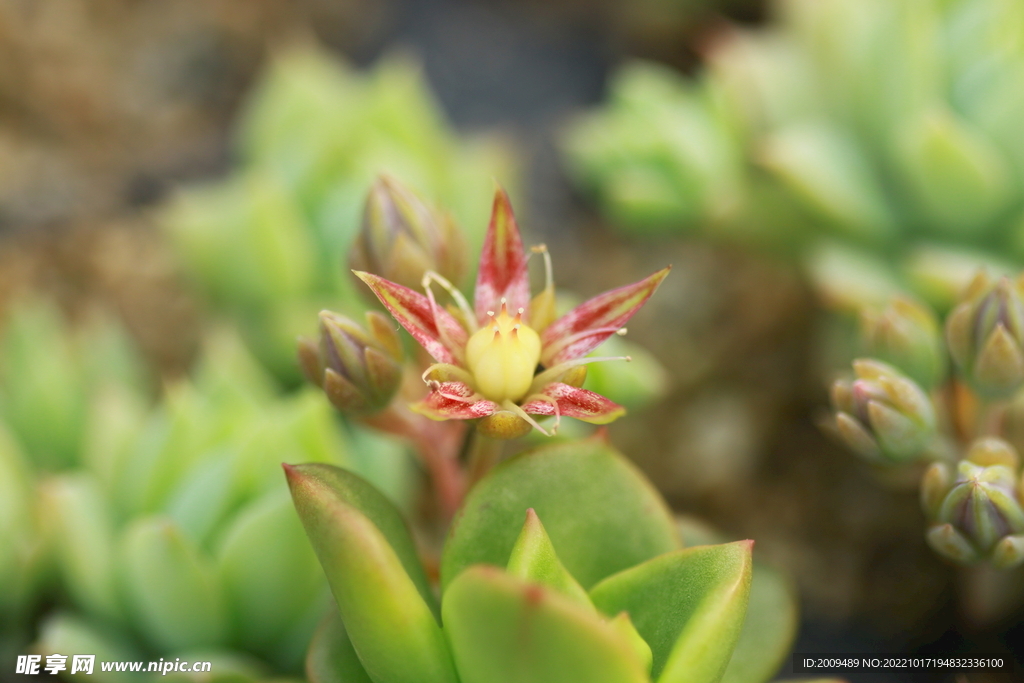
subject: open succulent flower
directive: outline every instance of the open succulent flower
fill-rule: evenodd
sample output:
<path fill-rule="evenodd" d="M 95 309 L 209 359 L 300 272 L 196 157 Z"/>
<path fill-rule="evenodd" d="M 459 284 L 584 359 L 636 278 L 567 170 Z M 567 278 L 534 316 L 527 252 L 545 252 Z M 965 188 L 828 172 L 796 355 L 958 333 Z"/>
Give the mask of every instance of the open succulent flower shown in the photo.
<path fill-rule="evenodd" d="M 611 335 L 624 332 L 623 326 L 654 292 L 671 268 L 663 269 L 642 280 L 592 298 L 556 320 L 550 259 L 543 245 L 532 250 L 545 256 L 546 282 L 544 290 L 531 300 L 528 280 L 527 257 L 507 194 L 498 188 L 483 248 L 472 309 L 464 296 L 443 276 L 428 271 L 423 278 L 425 295 L 371 273 L 355 271 L 391 313 L 436 362 L 422 374 L 430 393 L 413 408 L 433 420 L 480 419 L 478 427 L 486 436 L 505 439 L 521 436 L 534 427 L 547 434 L 533 416 L 554 416 L 553 433 L 563 415 L 598 424 L 606 424 L 624 414 L 624 408 L 605 397 L 582 388 L 588 362 L 623 359 L 584 357 Z M 452 310 L 438 305 L 430 286 L 436 283 L 447 291 L 456 304 Z"/>

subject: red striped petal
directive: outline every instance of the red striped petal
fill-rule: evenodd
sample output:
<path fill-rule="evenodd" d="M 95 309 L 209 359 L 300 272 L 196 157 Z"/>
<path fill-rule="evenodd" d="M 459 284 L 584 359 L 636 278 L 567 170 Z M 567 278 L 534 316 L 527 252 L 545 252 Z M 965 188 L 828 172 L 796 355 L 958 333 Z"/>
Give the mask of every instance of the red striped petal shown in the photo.
<path fill-rule="evenodd" d="M 365 282 L 394 317 L 433 358 L 441 363 L 461 365 L 468 336 L 465 330 L 452 315 L 440 306 L 432 306 L 427 296 L 376 275 L 360 271 L 352 271 Z"/>
<path fill-rule="evenodd" d="M 413 410 L 433 420 L 443 420 L 456 419 L 460 420 L 481 418 L 491 415 L 501 409 L 495 402 L 484 399 L 465 383 L 456 381 L 433 383 L 430 393 L 421 401 L 410 406 Z"/>
<path fill-rule="evenodd" d="M 558 414 L 565 417 L 571 417 L 595 424 L 608 424 L 625 413 L 624 407 L 597 393 L 562 383 L 552 383 L 544 388 L 540 393 L 552 400 L 532 399 L 523 405 L 522 409 L 528 414 L 552 416 Z M 555 407 L 557 401 L 557 412 Z"/>
<path fill-rule="evenodd" d="M 541 338 L 543 347 L 541 361 L 546 367 L 584 356 L 624 325 L 646 302 L 671 270 L 669 266 L 640 281 L 601 294 L 583 303 L 549 325 L 544 331 Z"/>
<path fill-rule="evenodd" d="M 500 300 L 504 297 L 513 315 L 520 307 L 528 311 L 530 297 L 527 262 L 519 230 L 516 223 L 507 193 L 499 187 L 496 191 L 492 213 L 482 251 L 475 291 L 474 307 L 479 323 L 485 324 L 488 310 L 496 312 L 500 309 Z"/>

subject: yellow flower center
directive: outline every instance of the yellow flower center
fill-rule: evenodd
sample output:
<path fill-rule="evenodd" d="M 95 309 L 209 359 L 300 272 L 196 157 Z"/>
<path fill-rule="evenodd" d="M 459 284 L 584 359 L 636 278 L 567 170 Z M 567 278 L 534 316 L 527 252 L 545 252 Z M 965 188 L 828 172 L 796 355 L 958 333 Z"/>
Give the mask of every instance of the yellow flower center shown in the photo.
<path fill-rule="evenodd" d="M 524 397 L 533 381 L 534 373 L 540 357 L 541 345 L 538 334 L 521 320 L 522 308 L 515 317 L 510 316 L 503 300 L 501 310 L 497 316 L 490 312 L 490 321 L 470 337 L 466 349 L 466 357 L 468 366 L 473 375 L 477 390 L 486 398 L 499 403 L 506 400 L 517 401 Z"/>

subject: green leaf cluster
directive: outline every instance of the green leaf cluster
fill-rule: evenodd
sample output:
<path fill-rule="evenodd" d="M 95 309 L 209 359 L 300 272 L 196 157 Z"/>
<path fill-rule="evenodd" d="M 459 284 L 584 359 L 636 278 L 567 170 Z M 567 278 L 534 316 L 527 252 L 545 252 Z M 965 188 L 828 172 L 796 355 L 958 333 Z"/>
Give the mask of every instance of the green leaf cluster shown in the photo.
<path fill-rule="evenodd" d="M 563 144 L 576 180 L 591 191 L 612 218 L 640 233 L 700 230 L 723 239 L 771 248 L 798 258 L 825 298 L 842 309 L 882 303 L 897 290 L 911 290 L 944 310 L 980 266 L 1004 274 L 1024 262 L 1024 151 L 1018 125 L 1024 113 L 1024 6 L 1012 0 L 780 0 L 774 22 L 764 29 L 728 31 L 709 50 L 705 72 L 692 80 L 653 64 L 635 63 L 624 67 L 613 79 L 608 103 L 570 128 Z"/>
<path fill-rule="evenodd" d="M 794 622 L 791 593 L 785 583 L 770 573 L 754 575 L 749 541 L 684 548 L 675 520 L 655 490 L 631 464 L 598 437 L 582 441 L 550 445 L 515 456 L 493 470 L 472 490 L 449 532 L 440 565 L 439 587 L 435 592 L 400 514 L 372 486 L 347 470 L 319 463 L 285 468 L 296 507 L 326 575 L 339 610 L 323 621 L 307 657 L 307 675 L 313 683 L 352 681 L 380 683 L 604 683 L 767 681 L 790 646 Z"/>

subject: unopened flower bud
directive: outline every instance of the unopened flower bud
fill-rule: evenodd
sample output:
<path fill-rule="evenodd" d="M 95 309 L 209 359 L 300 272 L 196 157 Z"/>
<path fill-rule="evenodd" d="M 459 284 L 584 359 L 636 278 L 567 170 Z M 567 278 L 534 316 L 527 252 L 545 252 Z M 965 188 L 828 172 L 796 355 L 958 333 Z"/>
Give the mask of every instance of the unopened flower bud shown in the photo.
<path fill-rule="evenodd" d="M 988 561 L 998 568 L 1007 568 L 1024 562 L 1024 509 L 1021 498 L 1022 484 L 1019 473 L 1019 458 L 1013 447 L 1001 439 L 985 438 L 974 443 L 965 459 L 957 466 L 955 480 L 947 464 L 937 462 L 927 471 L 922 488 L 922 500 L 926 511 L 933 523 L 927 534 L 928 541 L 936 551 L 952 560 L 965 563 Z"/>
<path fill-rule="evenodd" d="M 884 310 L 880 311 L 866 309 L 862 315 L 862 329 L 868 352 L 873 356 L 897 367 L 925 388 L 933 388 L 943 379 L 946 371 L 946 357 L 940 325 L 933 312 L 927 307 L 909 298 L 895 296 Z"/>
<path fill-rule="evenodd" d="M 376 312 L 366 313 L 367 329 L 341 315 L 328 311 L 321 311 L 320 346 L 307 338 L 299 341 L 299 360 L 304 373 L 308 379 L 321 387 L 338 410 L 345 413 L 366 414 L 377 412 L 387 406 L 401 383 L 403 354 L 399 337 L 386 317 Z"/>
<path fill-rule="evenodd" d="M 856 360 L 854 364 L 856 379 L 852 381 L 840 380 L 833 385 L 832 398 L 836 416 L 836 425 L 841 436 L 852 449 L 870 460 L 893 462 L 905 462 L 923 454 L 935 436 L 936 420 L 934 409 L 928 396 L 915 382 L 887 364 L 874 360 Z"/>
<path fill-rule="evenodd" d="M 465 268 L 465 240 L 450 215 L 440 213 L 427 206 L 415 193 L 389 176 L 379 176 L 369 191 L 364 209 L 361 229 L 350 252 L 349 265 L 354 270 L 371 272 L 413 289 L 419 289 L 425 272 L 433 270 L 456 284 L 463 277 Z"/>
<path fill-rule="evenodd" d="M 958 367 L 975 390 L 989 398 L 1004 398 L 1014 395 L 1024 384 L 1024 282 L 1003 277 L 993 283 L 984 273 L 980 273 L 968 288 L 963 300 L 947 318 L 946 329 L 950 353 Z"/>

